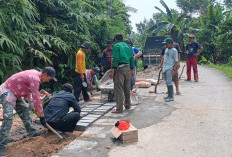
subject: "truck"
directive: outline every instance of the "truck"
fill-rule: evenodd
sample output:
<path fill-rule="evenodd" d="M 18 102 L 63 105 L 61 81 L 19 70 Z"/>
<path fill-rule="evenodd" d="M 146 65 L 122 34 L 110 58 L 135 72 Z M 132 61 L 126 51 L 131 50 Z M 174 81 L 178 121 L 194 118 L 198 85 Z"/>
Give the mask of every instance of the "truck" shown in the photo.
<path fill-rule="evenodd" d="M 164 45 L 162 43 L 165 37 L 163 36 L 149 36 L 151 37 L 147 37 L 145 44 L 143 55 L 142 57 L 144 69 L 145 68 L 152 66 L 157 66 L 161 61 L 161 57 L 162 49 Z"/>

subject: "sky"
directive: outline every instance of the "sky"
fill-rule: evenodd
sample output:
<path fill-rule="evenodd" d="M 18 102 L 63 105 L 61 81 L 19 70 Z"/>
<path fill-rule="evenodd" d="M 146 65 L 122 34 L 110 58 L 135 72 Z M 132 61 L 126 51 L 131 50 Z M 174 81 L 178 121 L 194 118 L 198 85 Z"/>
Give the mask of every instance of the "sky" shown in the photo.
<path fill-rule="evenodd" d="M 137 32 L 135 24 L 140 22 L 144 20 L 144 18 L 148 19 L 152 18 L 153 13 L 160 12 L 154 8 L 156 6 L 160 8 L 164 11 L 166 10 L 162 7 L 162 6 L 159 1 L 161 0 L 123 0 L 123 1 L 126 5 L 137 9 L 137 13 L 128 13 L 131 15 L 130 19 L 132 23 L 133 31 L 136 32 Z M 179 9 L 176 5 L 176 1 L 174 0 L 164 0 L 166 4 L 167 4 L 169 8 L 176 9 L 179 11 Z"/>

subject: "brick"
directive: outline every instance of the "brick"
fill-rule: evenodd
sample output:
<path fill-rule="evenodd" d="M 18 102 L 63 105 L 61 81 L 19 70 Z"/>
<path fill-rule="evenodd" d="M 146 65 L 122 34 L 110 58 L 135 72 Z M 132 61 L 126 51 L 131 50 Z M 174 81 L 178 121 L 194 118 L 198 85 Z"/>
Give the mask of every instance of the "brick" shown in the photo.
<path fill-rule="evenodd" d="M 84 108 L 82 109 L 81 110 L 81 111 L 88 112 L 90 112 L 94 110 L 93 108 Z"/>
<path fill-rule="evenodd" d="M 82 119 L 78 122 L 83 123 L 92 123 L 98 119 L 83 119 L 85 120 Z"/>
<path fill-rule="evenodd" d="M 83 123 L 79 121 L 76 125 L 76 130 L 80 131 L 84 131 L 92 124 L 90 123 Z"/>
<path fill-rule="evenodd" d="M 103 106 L 96 109 L 100 110 L 108 110 L 113 108 L 113 106 Z"/>
<path fill-rule="evenodd" d="M 103 105 L 103 103 L 99 103 L 95 102 L 97 103 L 92 103 L 89 105 Z"/>
<path fill-rule="evenodd" d="M 101 116 L 101 115 L 89 114 L 88 117 L 100 118 Z"/>
<path fill-rule="evenodd" d="M 116 106 L 116 102 L 111 102 L 113 103 L 106 103 L 102 106 Z"/>

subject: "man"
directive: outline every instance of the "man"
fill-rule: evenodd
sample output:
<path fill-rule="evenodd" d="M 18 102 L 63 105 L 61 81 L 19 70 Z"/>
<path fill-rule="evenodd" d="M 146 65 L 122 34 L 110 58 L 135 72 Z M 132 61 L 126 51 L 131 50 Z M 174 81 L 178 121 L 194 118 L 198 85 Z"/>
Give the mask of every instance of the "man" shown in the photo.
<path fill-rule="evenodd" d="M 82 92 L 84 99 L 84 101 L 91 101 L 87 92 L 87 87 L 82 85 L 82 82 L 87 82 L 85 72 L 86 74 L 86 54 L 89 50 L 91 48 L 91 44 L 87 41 L 82 44 L 80 49 L 79 50 L 76 55 L 76 76 L 74 84 L 74 94 L 78 102 L 79 102 L 80 93 Z"/>
<path fill-rule="evenodd" d="M 34 128 L 32 124 L 32 120 L 30 116 L 30 112 L 28 107 L 26 107 L 24 99 L 29 100 L 32 94 L 34 106 L 35 107 L 34 112 L 40 117 L 40 121 L 45 127 L 45 123 L 43 109 L 41 103 L 39 91 L 39 87 L 41 83 L 49 82 L 52 79 L 56 81 L 54 68 L 50 67 L 46 67 L 42 72 L 37 71 L 33 69 L 20 72 L 13 75 L 4 82 L 0 87 L 0 95 L 1 97 L 0 102 L 3 106 L 3 115 L 4 119 L 2 125 L 0 135 L 0 156 L 8 156 L 6 149 L 8 137 L 10 130 L 12 126 L 13 118 L 13 110 L 15 109 L 19 116 L 22 120 L 28 134 L 31 138 L 35 137 L 39 135 Z"/>
<path fill-rule="evenodd" d="M 175 85 L 176 89 L 176 95 L 181 95 L 179 88 L 179 83 L 178 74 L 178 70 L 180 66 L 181 55 L 179 54 L 181 54 L 181 50 L 179 44 L 174 42 L 173 43 L 173 47 L 177 50 L 178 54 L 178 64 L 177 69 L 172 77 L 172 79 Z M 164 59 L 163 56 L 164 58 L 164 54 L 167 47 L 165 46 L 167 45 L 165 45 L 162 50 L 161 57 L 161 62 L 158 68 L 159 69 L 162 67 Z M 168 38 L 170 38 L 170 36 L 168 35 L 166 35 L 164 41 Z"/>
<path fill-rule="evenodd" d="M 86 72 L 86 77 L 87 81 L 88 89 L 92 90 L 94 88 L 93 84 L 97 86 L 98 84 L 98 80 L 96 75 L 100 73 L 100 71 L 99 67 L 95 67 L 94 69 L 87 69 Z"/>
<path fill-rule="evenodd" d="M 112 54 L 112 42 L 110 41 L 107 42 L 107 47 L 103 52 L 101 63 L 101 71 L 105 72 L 104 73 L 108 71 L 110 68 L 111 70 L 113 57 Z"/>
<path fill-rule="evenodd" d="M 163 68 L 162 69 L 164 75 L 164 79 L 165 79 L 168 91 L 168 96 L 164 98 L 166 103 L 167 102 L 174 101 L 173 93 L 172 76 L 175 74 L 178 67 L 178 54 L 177 50 L 173 47 L 173 39 L 171 38 L 167 38 L 163 44 L 166 44 L 167 47 L 164 54 Z"/>
<path fill-rule="evenodd" d="M 76 126 L 76 124 L 79 120 L 80 118 L 80 114 L 81 110 L 75 97 L 72 93 L 73 89 L 73 87 L 71 84 L 67 83 L 66 83 L 62 86 L 62 90 L 53 93 L 53 97 L 52 98 L 44 110 L 45 118 L 46 122 L 52 127 L 56 130 L 63 132 L 73 132 Z M 73 112 L 68 113 L 71 106 L 74 110 Z"/>
<path fill-rule="evenodd" d="M 117 106 L 115 111 L 114 109 L 111 113 L 122 113 L 123 111 L 123 102 L 126 109 L 130 109 L 131 104 L 130 101 L 130 94 L 131 76 L 135 75 L 134 74 L 133 68 L 134 70 L 134 60 L 133 56 L 131 52 L 131 47 L 123 41 L 123 37 L 120 33 L 115 35 L 115 40 L 116 44 L 113 47 L 113 61 L 112 68 L 110 76 L 114 81 L 114 92 L 116 99 Z"/>
<path fill-rule="evenodd" d="M 198 43 L 194 41 L 194 37 L 195 38 L 193 34 L 192 33 L 189 37 L 189 42 L 186 46 L 187 59 L 186 63 L 187 65 L 187 81 L 191 81 L 191 67 L 193 67 L 194 77 L 195 82 L 198 82 L 198 77 L 197 60 L 197 56 L 199 56 L 203 50 L 203 47 Z"/>
<path fill-rule="evenodd" d="M 137 67 L 137 57 L 138 59 L 141 55 L 142 57 L 142 52 L 136 47 L 134 45 L 131 39 L 129 39 L 125 41 L 126 43 L 132 47 L 132 54 L 134 58 L 134 64 L 135 66 L 134 71 L 134 75 L 131 79 L 131 90 L 132 90 L 134 86 L 136 81 Z"/>

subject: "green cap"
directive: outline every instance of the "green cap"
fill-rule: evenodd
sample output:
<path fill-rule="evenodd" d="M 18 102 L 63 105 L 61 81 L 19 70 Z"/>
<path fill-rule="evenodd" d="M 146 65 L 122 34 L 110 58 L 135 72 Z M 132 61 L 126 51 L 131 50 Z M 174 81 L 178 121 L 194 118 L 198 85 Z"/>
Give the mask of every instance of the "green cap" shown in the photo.
<path fill-rule="evenodd" d="M 161 43 L 166 44 L 171 42 L 172 43 L 173 43 L 173 39 L 171 38 L 165 38 L 167 39 L 163 42 Z"/>

